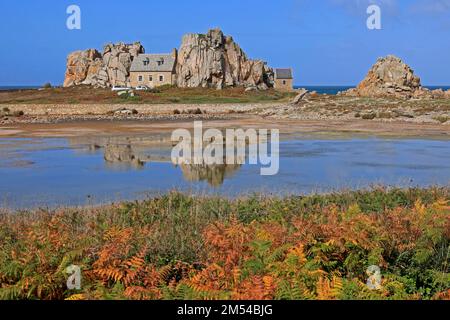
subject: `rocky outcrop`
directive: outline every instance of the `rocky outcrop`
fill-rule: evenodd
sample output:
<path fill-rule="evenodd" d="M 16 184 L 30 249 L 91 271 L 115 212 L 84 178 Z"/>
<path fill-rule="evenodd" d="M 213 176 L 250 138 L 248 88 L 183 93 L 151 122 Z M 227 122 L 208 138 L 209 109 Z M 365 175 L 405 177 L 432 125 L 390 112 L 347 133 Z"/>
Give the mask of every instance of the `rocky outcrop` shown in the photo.
<path fill-rule="evenodd" d="M 408 99 L 441 99 L 450 98 L 450 91 L 445 91 L 441 89 L 431 90 L 421 86 L 421 79 L 413 73 L 415 72 L 399 58 L 391 55 L 378 60 L 370 70 L 366 77 L 355 89 L 351 89 L 339 94 L 346 96 L 369 97 L 390 97 Z"/>
<path fill-rule="evenodd" d="M 421 93 L 422 88 L 420 78 L 414 75 L 414 71 L 399 58 L 391 55 L 386 57 L 378 59 L 376 63 L 370 70 L 365 79 L 354 89 L 349 90 L 344 94 L 349 96 L 378 97 L 392 96 L 401 97 L 410 97 Z"/>
<path fill-rule="evenodd" d="M 64 87 L 69 87 L 79 85 L 90 85 L 96 87 L 128 86 L 129 82 L 129 72 L 133 59 L 141 53 L 144 53 L 144 48 L 139 42 L 132 44 L 126 44 L 122 43 L 114 44 L 109 44 L 104 47 L 103 54 L 94 49 L 89 49 L 85 51 L 78 51 L 70 54 L 67 60 L 67 66 Z"/>
<path fill-rule="evenodd" d="M 299 104 L 306 99 L 306 98 L 309 93 L 310 92 L 306 89 L 303 88 L 298 90 L 298 94 L 296 95 L 292 101 L 292 104 L 296 105 Z"/>
<path fill-rule="evenodd" d="M 132 61 L 140 54 L 146 52 L 140 42 L 135 42 L 137 43 L 127 45 L 123 43 L 120 43 L 116 45 L 109 44 L 104 47 L 103 58 L 103 66 L 98 75 L 99 76 L 98 80 L 103 81 L 107 78 L 110 86 L 129 86 L 129 73 Z"/>
<path fill-rule="evenodd" d="M 178 53 L 177 70 L 177 85 L 180 87 L 211 87 L 219 89 L 226 87 L 236 86 L 255 87 L 263 90 L 273 86 L 273 70 L 268 67 L 266 63 L 260 60 L 250 60 L 239 46 L 232 37 L 226 36 L 219 29 L 215 29 L 209 31 L 206 35 L 202 34 L 189 34 L 184 36 Z"/>
<path fill-rule="evenodd" d="M 239 45 L 234 42 L 233 38 L 224 36 L 221 30 L 216 29 L 209 31 L 206 35 L 200 34 L 189 34 L 184 36 L 178 55 L 176 68 L 177 76 L 177 86 L 182 87 L 211 87 L 220 89 L 233 86 L 244 86 L 248 88 L 263 90 L 273 86 L 274 74 L 272 69 L 268 67 L 266 63 L 260 60 L 249 60 Z M 97 87 L 125 86 L 129 85 L 129 71 L 134 58 L 145 51 L 141 44 L 137 42 L 129 45 L 122 43 L 105 45 L 103 54 L 94 49 L 79 51 L 70 54 L 67 60 L 67 68 L 64 86 L 89 85 Z"/>
<path fill-rule="evenodd" d="M 97 50 L 93 49 L 89 49 L 84 51 L 77 51 L 70 54 L 67 59 L 67 67 L 65 76 L 64 87 L 68 87 L 77 85 L 81 85 L 86 79 L 91 77 L 98 72 L 100 66 L 102 61 L 102 56 Z"/>

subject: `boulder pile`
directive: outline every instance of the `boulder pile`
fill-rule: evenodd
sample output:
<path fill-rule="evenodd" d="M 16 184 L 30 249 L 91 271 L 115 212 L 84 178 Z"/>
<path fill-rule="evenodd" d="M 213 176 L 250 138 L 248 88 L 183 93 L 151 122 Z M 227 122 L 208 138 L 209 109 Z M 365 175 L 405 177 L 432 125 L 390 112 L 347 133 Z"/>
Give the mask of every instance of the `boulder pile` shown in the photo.
<path fill-rule="evenodd" d="M 377 97 L 414 98 L 441 98 L 450 97 L 450 92 L 441 90 L 432 90 L 422 87 L 420 78 L 416 75 L 411 67 L 406 64 L 399 58 L 390 54 L 388 57 L 379 58 L 369 71 L 365 79 L 355 88 L 341 93 L 341 95 L 349 96 L 370 97 L 378 98 Z"/>
<path fill-rule="evenodd" d="M 107 44 L 104 49 L 102 54 L 95 49 L 90 49 L 83 51 L 77 51 L 72 53 L 68 56 L 64 87 L 68 87 L 80 85 L 88 85 L 96 87 L 129 86 L 129 72 L 133 59 L 138 55 L 145 52 L 141 43 L 137 42 L 133 44 L 116 43 L 118 44 Z"/>

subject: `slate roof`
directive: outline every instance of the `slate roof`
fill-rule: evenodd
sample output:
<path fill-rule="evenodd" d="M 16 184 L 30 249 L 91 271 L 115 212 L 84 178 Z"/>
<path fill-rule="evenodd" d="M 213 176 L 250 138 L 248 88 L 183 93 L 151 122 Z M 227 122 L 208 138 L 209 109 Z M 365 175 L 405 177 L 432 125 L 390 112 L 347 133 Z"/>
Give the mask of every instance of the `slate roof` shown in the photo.
<path fill-rule="evenodd" d="M 175 65 L 175 60 L 172 54 L 140 54 L 133 60 L 130 71 L 133 72 L 173 72 Z"/>
<path fill-rule="evenodd" d="M 280 69 L 275 69 L 275 75 L 276 79 L 293 79 L 292 69 L 284 69 L 278 68 Z"/>

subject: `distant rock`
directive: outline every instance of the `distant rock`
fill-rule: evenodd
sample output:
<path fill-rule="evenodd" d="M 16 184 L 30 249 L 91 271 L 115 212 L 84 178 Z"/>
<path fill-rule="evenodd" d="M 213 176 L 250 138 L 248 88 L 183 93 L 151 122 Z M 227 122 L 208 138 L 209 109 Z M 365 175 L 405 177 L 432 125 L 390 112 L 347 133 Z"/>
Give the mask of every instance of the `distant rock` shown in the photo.
<path fill-rule="evenodd" d="M 129 72 L 133 59 L 139 54 L 144 52 L 143 46 L 139 42 L 132 44 L 126 44 L 122 43 L 114 44 L 109 44 L 104 47 L 103 54 L 94 49 L 90 49 L 83 51 L 79 51 L 72 53 L 68 56 L 64 87 L 69 87 L 79 85 L 88 85 L 96 87 L 129 86 Z"/>
<path fill-rule="evenodd" d="M 260 60 L 250 60 L 239 46 L 232 37 L 226 36 L 219 29 L 213 29 L 206 34 L 189 34 L 184 36 L 178 53 L 177 70 L 177 85 L 180 87 L 210 87 L 220 89 L 233 86 L 255 87 L 261 90 L 265 90 L 273 86 L 273 82 L 274 74 L 272 69 L 268 67 L 266 63 Z"/>
<path fill-rule="evenodd" d="M 135 109 L 121 108 L 113 112 L 115 116 L 116 115 L 121 116 L 125 115 L 128 116 L 133 115 L 137 115 L 138 113 L 139 112 Z"/>
<path fill-rule="evenodd" d="M 292 104 L 298 104 L 302 101 L 303 101 L 305 97 L 306 97 L 309 92 L 308 90 L 303 88 L 298 90 L 298 95 L 292 100 Z"/>
<path fill-rule="evenodd" d="M 250 86 L 246 88 L 245 91 L 246 92 L 258 91 L 258 88 L 255 86 Z"/>
<path fill-rule="evenodd" d="M 414 71 L 399 58 L 391 55 L 386 57 L 378 59 L 376 63 L 370 70 L 366 77 L 355 89 L 351 89 L 345 92 L 344 95 L 352 96 L 373 97 L 383 97 L 387 96 L 404 97 L 413 97 L 416 93 L 419 95 L 426 92 L 422 90 L 420 77 L 414 75 Z"/>

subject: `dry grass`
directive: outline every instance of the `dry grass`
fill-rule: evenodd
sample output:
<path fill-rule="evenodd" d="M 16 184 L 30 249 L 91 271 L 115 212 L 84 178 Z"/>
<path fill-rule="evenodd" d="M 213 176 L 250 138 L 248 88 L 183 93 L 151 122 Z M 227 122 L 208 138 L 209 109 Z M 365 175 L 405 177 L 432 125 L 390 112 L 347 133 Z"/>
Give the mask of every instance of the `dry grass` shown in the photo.
<path fill-rule="evenodd" d="M 185 88 L 165 87 L 146 92 L 136 92 L 136 97 L 126 99 L 118 97 L 117 93 L 113 92 L 109 89 L 96 89 L 89 87 L 80 86 L 71 88 L 53 88 L 38 90 L 27 90 L 5 91 L 0 91 L 0 104 L 49 104 L 53 103 L 64 104 L 116 104 L 118 103 L 166 104 L 188 103 L 197 104 L 242 103 L 256 103 L 288 101 L 295 93 L 288 93 L 278 92 L 274 90 L 245 92 L 244 88 L 230 88 L 222 90 L 209 89 L 205 88 Z"/>

